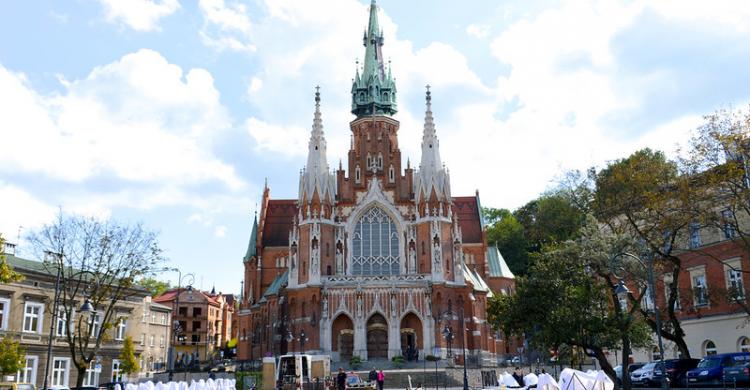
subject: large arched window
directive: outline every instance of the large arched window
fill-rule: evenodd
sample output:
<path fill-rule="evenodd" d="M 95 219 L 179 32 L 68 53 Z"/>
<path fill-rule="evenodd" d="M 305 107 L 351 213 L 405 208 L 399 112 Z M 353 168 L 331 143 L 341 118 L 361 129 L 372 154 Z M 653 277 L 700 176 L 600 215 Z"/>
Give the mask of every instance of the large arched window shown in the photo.
<path fill-rule="evenodd" d="M 399 236 L 393 220 L 380 208 L 374 207 L 366 212 L 356 224 L 353 237 L 352 275 L 394 275 L 399 273 Z"/>

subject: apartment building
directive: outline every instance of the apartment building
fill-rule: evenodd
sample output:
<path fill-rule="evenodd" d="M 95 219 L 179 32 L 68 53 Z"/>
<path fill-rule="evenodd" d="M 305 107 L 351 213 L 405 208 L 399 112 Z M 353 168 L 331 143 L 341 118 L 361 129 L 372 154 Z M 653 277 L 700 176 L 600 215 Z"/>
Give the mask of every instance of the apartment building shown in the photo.
<path fill-rule="evenodd" d="M 74 313 L 72 318 L 67 318 L 61 309 L 56 317 L 52 315 L 54 303 L 56 273 L 41 261 L 25 259 L 15 256 L 15 246 L 7 243 L 2 251 L 10 266 L 25 277 L 22 281 L 0 285 L 0 336 L 9 336 L 19 341 L 26 350 L 25 368 L 17 374 L 16 381 L 33 383 L 38 387 L 43 386 L 45 367 L 50 358 L 48 386 L 75 386 L 77 375 L 66 339 L 67 332 L 71 331 L 79 313 Z M 85 374 L 83 385 L 96 385 L 123 377 L 118 359 L 126 336 L 132 336 L 137 356 L 143 362 L 142 367 L 150 369 L 149 362 L 165 362 L 165 353 L 145 343 L 137 343 L 144 333 L 146 340 L 163 338 L 166 352 L 166 341 L 169 337 L 170 309 L 151 302 L 145 290 L 136 290 L 133 295 L 117 304 L 114 318 L 119 320 L 114 327 L 106 331 L 110 333 L 105 337 L 95 359 Z M 95 333 L 105 328 L 100 321 L 104 313 L 97 313 L 90 317 L 94 322 Z M 147 324 L 141 324 L 141 319 L 146 311 L 157 314 L 156 325 L 151 321 Z M 51 331 L 52 353 L 48 356 L 47 350 Z M 75 303 L 75 308 L 83 304 L 83 300 Z M 145 375 L 149 372 L 144 370 L 138 376 Z M 159 317 L 163 312 L 165 319 Z"/>
<path fill-rule="evenodd" d="M 176 357 L 176 367 L 193 364 L 198 361 L 203 362 L 220 357 L 219 350 L 230 334 L 231 330 L 231 305 L 227 304 L 226 297 L 221 294 L 214 294 L 187 287 L 178 289 L 172 289 L 153 299 L 154 302 L 171 308 L 173 320 L 175 324 L 170 342 L 175 347 Z"/>

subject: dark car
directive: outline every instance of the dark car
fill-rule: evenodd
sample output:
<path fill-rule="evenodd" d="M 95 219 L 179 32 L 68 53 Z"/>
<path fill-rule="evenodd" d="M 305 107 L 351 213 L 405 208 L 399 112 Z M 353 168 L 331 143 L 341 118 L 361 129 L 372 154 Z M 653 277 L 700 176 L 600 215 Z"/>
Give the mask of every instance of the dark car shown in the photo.
<path fill-rule="evenodd" d="M 724 369 L 739 364 L 750 361 L 750 353 L 728 353 L 722 354 L 707 356 L 701 360 L 696 368 L 687 372 L 687 377 L 690 385 L 702 383 L 709 384 L 718 385 L 722 383 L 724 375 Z"/>
<path fill-rule="evenodd" d="M 686 385 L 686 376 L 687 372 L 697 367 L 700 361 L 699 359 L 669 359 L 664 361 L 668 383 L 672 386 L 682 386 Z M 657 364 L 654 374 L 649 385 L 657 386 L 661 383 L 662 377 L 662 369 L 661 364 Z"/>
<path fill-rule="evenodd" d="M 750 385 L 750 362 L 745 362 L 724 369 L 724 379 L 725 383 L 729 384 L 742 385 Z"/>

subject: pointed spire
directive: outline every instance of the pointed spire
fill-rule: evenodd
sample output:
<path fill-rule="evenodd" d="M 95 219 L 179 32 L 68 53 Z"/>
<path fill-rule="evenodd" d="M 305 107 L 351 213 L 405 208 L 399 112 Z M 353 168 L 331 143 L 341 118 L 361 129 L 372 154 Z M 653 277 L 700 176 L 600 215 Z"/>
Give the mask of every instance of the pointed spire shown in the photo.
<path fill-rule="evenodd" d="M 318 190 L 318 194 L 321 199 L 325 197 L 332 197 L 334 189 L 333 185 L 334 181 L 330 172 L 326 154 L 326 142 L 323 129 L 322 117 L 320 109 L 320 87 L 316 85 L 314 118 L 308 149 L 308 156 L 307 163 L 304 169 L 301 173 L 300 184 L 300 202 L 304 199 L 311 200 L 316 190 Z"/>
<path fill-rule="evenodd" d="M 247 250 L 245 256 L 243 260 L 246 262 L 251 258 L 257 256 L 257 250 L 256 243 L 257 239 L 258 225 L 257 212 L 256 210 L 250 237 L 248 244 Z"/>
<path fill-rule="evenodd" d="M 439 143 L 436 132 L 433 115 L 431 108 L 431 95 L 430 86 L 426 85 L 426 106 L 424 127 L 422 145 L 421 169 L 426 169 L 428 168 L 438 170 L 442 168 L 442 165 L 439 150 Z"/>

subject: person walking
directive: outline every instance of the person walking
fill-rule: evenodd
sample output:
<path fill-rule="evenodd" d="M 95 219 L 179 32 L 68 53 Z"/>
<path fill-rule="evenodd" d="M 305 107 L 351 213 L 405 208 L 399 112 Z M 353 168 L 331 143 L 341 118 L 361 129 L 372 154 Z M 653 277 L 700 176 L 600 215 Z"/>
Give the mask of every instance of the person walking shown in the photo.
<path fill-rule="evenodd" d="M 346 378 L 347 376 L 342 367 L 340 367 L 336 379 L 337 386 L 337 390 L 345 390 L 346 386 Z"/>
<path fill-rule="evenodd" d="M 368 375 L 368 379 L 370 382 L 372 384 L 377 382 L 378 375 L 377 370 L 373 367 L 369 373 Z"/>
<path fill-rule="evenodd" d="M 382 369 L 378 371 L 377 376 L 377 390 L 383 390 L 384 386 L 384 379 L 385 377 L 383 372 Z"/>

